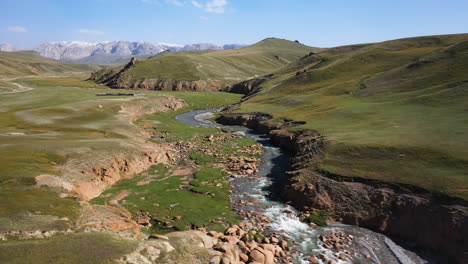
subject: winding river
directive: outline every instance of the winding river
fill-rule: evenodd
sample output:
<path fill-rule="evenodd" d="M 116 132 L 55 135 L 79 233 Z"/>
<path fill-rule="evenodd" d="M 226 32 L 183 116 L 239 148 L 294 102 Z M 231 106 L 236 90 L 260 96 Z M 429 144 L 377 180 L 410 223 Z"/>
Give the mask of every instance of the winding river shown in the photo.
<path fill-rule="evenodd" d="M 184 113 L 175 118 L 180 122 L 191 126 L 211 128 L 222 128 L 237 131 L 233 133 L 253 139 L 263 145 L 265 152 L 261 158 L 262 163 L 259 167 L 259 173 L 257 178 L 243 177 L 231 179 L 231 183 L 234 187 L 232 198 L 234 204 L 239 204 L 239 201 L 255 201 L 254 206 L 252 203 L 240 205 L 242 210 L 249 211 L 268 218 L 270 222 L 267 227 L 267 232 L 275 232 L 286 236 L 297 252 L 294 257 L 296 263 L 309 263 L 306 258 L 312 255 L 322 254 L 337 260 L 336 264 L 347 263 L 411 264 L 430 263 L 430 261 L 424 260 L 418 255 L 399 246 L 386 236 L 363 228 L 339 224 L 333 224 L 326 227 L 316 227 L 312 228 L 307 224 L 299 220 L 298 213 L 294 208 L 282 202 L 277 195 L 273 184 L 286 176 L 285 172 L 289 166 L 289 156 L 278 148 L 269 143 L 269 138 L 265 135 L 258 134 L 247 128 L 239 126 L 227 126 L 214 123 L 208 120 L 217 111 L 222 109 L 208 109 Z M 334 252 L 321 246 L 319 242 L 319 236 L 323 234 L 329 234 L 334 231 L 341 231 L 354 236 L 353 244 L 347 249 L 354 254 L 352 262 L 348 261 L 338 260 Z"/>

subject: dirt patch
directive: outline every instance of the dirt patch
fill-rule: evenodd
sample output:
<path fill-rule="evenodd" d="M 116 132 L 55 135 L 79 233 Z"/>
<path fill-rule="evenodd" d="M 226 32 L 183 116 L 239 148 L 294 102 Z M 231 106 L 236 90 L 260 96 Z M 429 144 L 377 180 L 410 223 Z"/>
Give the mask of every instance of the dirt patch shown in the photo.
<path fill-rule="evenodd" d="M 84 226 L 92 230 L 101 231 L 111 231 L 115 232 L 126 231 L 130 231 L 138 237 L 141 234 L 139 225 L 132 219 L 132 215 L 126 209 L 119 207 L 110 206 L 102 205 L 94 205 L 92 206 L 88 204 L 82 211 L 79 221 L 79 226 Z"/>
<path fill-rule="evenodd" d="M 28 91 L 33 90 L 33 88 L 27 87 L 21 85 L 16 83 L 11 83 L 16 86 L 18 87 L 16 88 L 12 88 L 12 90 L 7 92 L 0 93 L 1 94 L 8 94 L 24 92 Z"/>
<path fill-rule="evenodd" d="M 121 192 L 114 197 L 113 199 L 109 200 L 108 204 L 115 206 L 119 206 L 119 204 L 118 204 L 120 200 L 121 200 L 130 194 L 128 191 L 123 191 Z"/>
<path fill-rule="evenodd" d="M 190 167 L 185 167 L 187 168 L 183 168 L 172 170 L 169 175 L 170 176 L 182 176 L 191 175 L 195 173 L 196 168 Z"/>
<path fill-rule="evenodd" d="M 158 180 L 154 179 L 146 179 L 148 180 L 141 181 L 137 183 L 137 186 L 140 186 L 150 184 L 150 183 Z"/>
<path fill-rule="evenodd" d="M 40 175 L 35 177 L 37 187 L 38 186 L 42 186 L 44 185 L 52 187 L 62 188 L 68 191 L 70 191 L 73 189 L 73 185 L 69 182 L 59 177 L 53 175 L 49 175 L 43 174 L 45 175 Z"/>
<path fill-rule="evenodd" d="M 177 176 L 191 176 L 195 173 L 196 169 L 197 168 L 191 167 L 183 167 L 185 168 L 180 168 L 173 170 L 165 177 L 161 179 L 148 179 L 138 182 L 137 185 L 140 186 L 149 184 L 152 182 L 159 182 L 165 180 L 170 177 Z M 186 180 L 190 177 L 186 177 L 182 180 Z"/>

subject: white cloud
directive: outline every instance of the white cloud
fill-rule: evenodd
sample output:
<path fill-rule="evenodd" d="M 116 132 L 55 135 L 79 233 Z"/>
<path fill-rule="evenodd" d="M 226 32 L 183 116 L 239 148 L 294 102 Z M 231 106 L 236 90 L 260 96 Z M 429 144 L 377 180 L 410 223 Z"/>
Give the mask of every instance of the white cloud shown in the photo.
<path fill-rule="evenodd" d="M 200 19 L 204 20 L 208 20 L 209 18 L 205 16 L 200 16 Z"/>
<path fill-rule="evenodd" d="M 200 3 L 200 2 L 193 0 L 191 2 L 193 6 L 197 7 L 198 8 L 203 8 L 204 7 L 203 4 Z"/>
<path fill-rule="evenodd" d="M 26 27 L 17 26 L 11 26 L 6 29 L 11 32 L 24 33 L 29 31 L 25 28 Z"/>
<path fill-rule="evenodd" d="M 214 13 L 223 13 L 225 12 L 225 8 L 224 7 L 229 3 L 225 0 L 211 0 L 210 2 L 206 3 L 205 7 L 205 11 L 207 12 Z"/>
<path fill-rule="evenodd" d="M 105 33 L 101 31 L 96 29 L 78 29 L 77 32 L 82 34 L 91 35 L 101 35 Z"/>
<path fill-rule="evenodd" d="M 192 5 L 195 7 L 199 8 L 203 8 L 206 12 L 213 13 L 224 13 L 225 11 L 225 7 L 228 3 L 228 1 L 226 0 L 211 0 L 206 3 L 207 4 L 199 3 L 201 2 L 195 0 L 191 0 Z"/>
<path fill-rule="evenodd" d="M 166 2 L 177 6 L 183 6 L 184 4 L 178 0 L 166 0 Z"/>
<path fill-rule="evenodd" d="M 225 11 L 225 6 L 229 4 L 227 0 L 209 0 L 204 3 L 202 1 L 198 0 L 192 0 L 188 1 L 180 0 L 140 0 L 141 2 L 160 5 L 162 1 L 162 3 L 170 4 L 178 6 L 186 6 L 191 3 L 194 7 L 202 9 L 206 12 L 213 13 L 224 13 Z"/>

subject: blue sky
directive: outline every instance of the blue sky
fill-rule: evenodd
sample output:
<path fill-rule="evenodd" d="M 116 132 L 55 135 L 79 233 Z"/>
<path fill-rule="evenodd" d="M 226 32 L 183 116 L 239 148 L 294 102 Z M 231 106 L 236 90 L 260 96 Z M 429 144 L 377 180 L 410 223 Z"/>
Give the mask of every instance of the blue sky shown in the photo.
<path fill-rule="evenodd" d="M 405 37 L 468 32 L 468 0 L 297 0 L 58 0 L 0 0 L 0 43 L 10 43 L 19 48 L 31 48 L 48 41 L 76 40 L 85 41 L 121 40 L 176 43 L 181 44 L 207 42 L 217 44 L 237 43 L 251 44 L 267 37 L 276 37 L 297 40 L 312 46 L 326 47 L 357 43 L 373 42 Z"/>

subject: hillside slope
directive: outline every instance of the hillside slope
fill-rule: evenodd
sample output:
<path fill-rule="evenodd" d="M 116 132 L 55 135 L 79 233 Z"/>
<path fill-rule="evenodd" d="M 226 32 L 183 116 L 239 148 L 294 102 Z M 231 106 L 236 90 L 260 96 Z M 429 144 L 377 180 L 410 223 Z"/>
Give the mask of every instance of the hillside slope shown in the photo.
<path fill-rule="evenodd" d="M 307 122 L 294 130 L 314 129 L 326 138 L 327 146 L 317 166 L 322 173 L 347 177 L 356 177 L 417 186 L 432 191 L 468 199 L 468 117 L 467 113 L 468 91 L 468 34 L 411 38 L 370 44 L 339 47 L 308 55 L 280 70 L 271 79 L 260 83 L 261 92 L 243 103 L 237 113 L 260 112 L 272 115 L 277 120 L 286 119 Z"/>
<path fill-rule="evenodd" d="M 104 83 L 115 88 L 136 88 L 152 90 L 219 90 L 228 85 L 247 79 L 270 73 L 294 61 L 313 50 L 319 50 L 298 43 L 280 39 L 269 38 L 253 45 L 244 48 L 231 50 L 215 50 L 172 52 L 165 52 L 146 60 L 132 63 L 123 68 L 102 70 L 95 73 L 91 78 L 100 83 Z"/>
<path fill-rule="evenodd" d="M 236 91 L 248 94 L 239 108 L 223 114 L 218 120 L 223 123 L 245 125 L 269 136 L 272 141 L 293 155 L 289 177 L 279 185 L 282 198 L 302 210 L 318 210 L 317 214 L 343 223 L 362 226 L 405 241 L 445 258 L 439 263 L 467 263 L 468 209 L 468 34 L 403 39 L 379 43 L 339 47 L 308 55 L 269 76 L 250 80 L 234 86 Z"/>
<path fill-rule="evenodd" d="M 70 72 L 85 72 L 100 69 L 101 67 L 97 65 L 76 64 L 59 62 L 39 56 L 39 54 L 33 51 L 21 51 L 17 52 L 0 52 L 0 77 L 13 77 L 29 75 L 58 74 Z"/>

